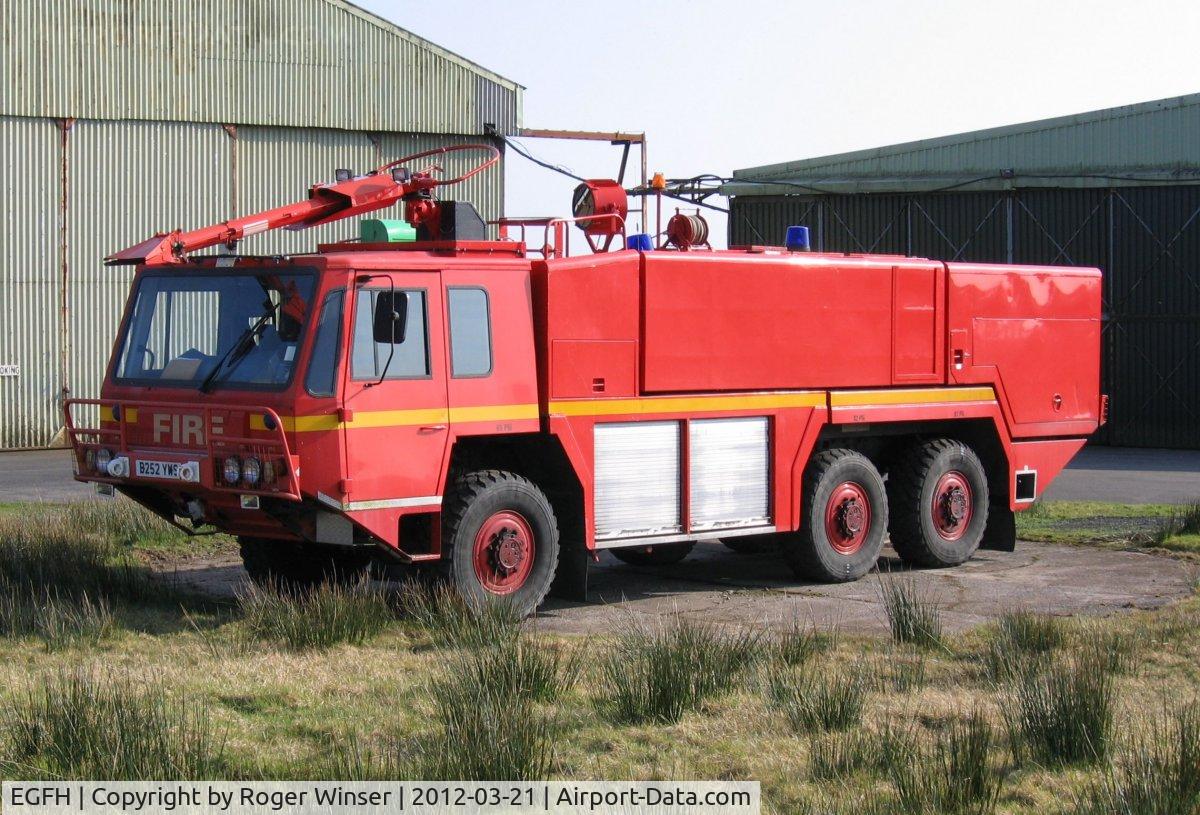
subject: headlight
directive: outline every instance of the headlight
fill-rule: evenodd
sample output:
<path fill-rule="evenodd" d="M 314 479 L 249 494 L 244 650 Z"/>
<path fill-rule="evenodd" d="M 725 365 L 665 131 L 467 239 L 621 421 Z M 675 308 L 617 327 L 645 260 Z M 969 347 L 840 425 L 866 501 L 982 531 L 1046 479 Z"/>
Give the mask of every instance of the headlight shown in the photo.
<path fill-rule="evenodd" d="M 236 484 L 239 480 L 241 476 L 241 461 L 235 456 L 225 459 L 223 467 L 223 476 L 225 481 L 229 484 Z"/>
<path fill-rule="evenodd" d="M 276 477 L 276 468 L 274 462 L 268 458 L 262 463 L 262 481 L 264 485 L 273 483 Z"/>
<path fill-rule="evenodd" d="M 95 469 L 99 472 L 106 474 L 108 466 L 113 456 L 112 452 L 106 448 L 102 448 L 95 454 Z"/>
<path fill-rule="evenodd" d="M 249 485 L 256 485 L 259 481 L 261 473 L 261 465 L 258 459 L 253 457 L 249 457 L 243 462 L 241 471 L 242 477 L 245 483 Z"/>
<path fill-rule="evenodd" d="M 96 471 L 96 451 L 92 448 L 88 448 L 85 452 L 84 461 L 86 471 Z"/>

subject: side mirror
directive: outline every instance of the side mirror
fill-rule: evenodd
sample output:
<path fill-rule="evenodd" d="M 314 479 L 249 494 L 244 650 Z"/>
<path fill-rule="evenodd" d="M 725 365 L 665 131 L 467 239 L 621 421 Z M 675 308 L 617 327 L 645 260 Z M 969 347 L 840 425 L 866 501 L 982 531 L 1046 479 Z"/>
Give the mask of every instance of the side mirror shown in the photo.
<path fill-rule="evenodd" d="M 404 341 L 408 306 L 407 293 L 400 291 L 379 291 L 376 296 L 373 318 L 373 332 L 375 344 L 399 344 Z"/>

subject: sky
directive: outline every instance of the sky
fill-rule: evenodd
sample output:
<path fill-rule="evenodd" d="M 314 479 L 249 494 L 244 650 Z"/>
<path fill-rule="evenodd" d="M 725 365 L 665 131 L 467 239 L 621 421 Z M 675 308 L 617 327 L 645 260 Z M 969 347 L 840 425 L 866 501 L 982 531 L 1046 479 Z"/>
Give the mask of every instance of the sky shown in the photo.
<path fill-rule="evenodd" d="M 1200 4 L 1194 0 L 1065 2 L 1061 0 L 857 0 L 814 2 L 764 2 L 760 0 L 657 0 L 594 2 L 510 0 L 506 2 L 353 0 L 358 5 L 524 86 L 523 126 L 532 128 L 646 132 L 650 172 L 682 177 L 805 158 L 1200 92 Z M 569 214 L 572 182 L 508 152 L 506 160 L 506 214 Z M 527 138 L 522 144 L 535 155 L 586 177 L 615 177 L 620 149 L 610 145 Z M 718 245 L 724 245 L 724 215 L 706 212 Z"/>

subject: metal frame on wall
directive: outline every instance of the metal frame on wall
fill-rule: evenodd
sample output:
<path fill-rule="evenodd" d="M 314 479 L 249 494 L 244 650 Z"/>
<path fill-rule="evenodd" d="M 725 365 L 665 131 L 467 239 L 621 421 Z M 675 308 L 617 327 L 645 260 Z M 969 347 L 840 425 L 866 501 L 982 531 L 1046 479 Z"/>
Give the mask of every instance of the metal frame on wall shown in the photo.
<path fill-rule="evenodd" d="M 1200 185 L 1158 185 L 1084 189 L 1021 189 L 1012 191 L 810 196 L 744 196 L 732 198 L 729 245 L 782 244 L 787 225 L 809 225 L 817 251 L 893 253 L 959 261 L 1096 266 L 1104 271 L 1102 387 L 1110 396 L 1110 422 L 1096 435 L 1096 442 L 1114 445 L 1200 449 Z"/>

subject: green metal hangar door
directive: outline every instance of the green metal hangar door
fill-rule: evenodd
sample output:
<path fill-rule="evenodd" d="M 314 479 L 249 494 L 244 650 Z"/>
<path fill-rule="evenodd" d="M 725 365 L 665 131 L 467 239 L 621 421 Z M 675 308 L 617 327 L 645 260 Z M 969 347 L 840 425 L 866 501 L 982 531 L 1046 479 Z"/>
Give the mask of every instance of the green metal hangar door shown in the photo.
<path fill-rule="evenodd" d="M 481 139 L 486 122 L 509 135 L 519 127 L 522 87 L 341 0 L 58 0 L 52 5 L 16 1 L 0 4 L 6 43 L 0 51 L 0 149 L 3 153 L 0 212 L 0 449 L 44 447 L 61 443 L 63 396 L 96 397 L 132 275 L 129 267 L 105 268 L 102 257 L 165 229 L 200 226 L 302 198 L 312 182 L 332 180 L 336 167 L 363 172 L 392 158 L 432 147 Z M 357 223 L 345 222 L 300 233 L 272 234 L 246 239 L 239 252 L 288 253 L 358 233 Z M 475 203 L 486 220 L 502 214 L 502 174 L 493 171 L 456 188 L 455 196 Z"/>
<path fill-rule="evenodd" d="M 1095 441 L 1112 445 L 1200 449 L 1200 94 L 844 154 L 739 170 L 722 191 L 730 196 L 729 245 L 782 244 L 787 225 L 809 225 L 815 250 L 894 253 L 950 260 L 1098 266 L 1105 271 L 1102 387 L 1110 396 L 1110 421 Z"/>

